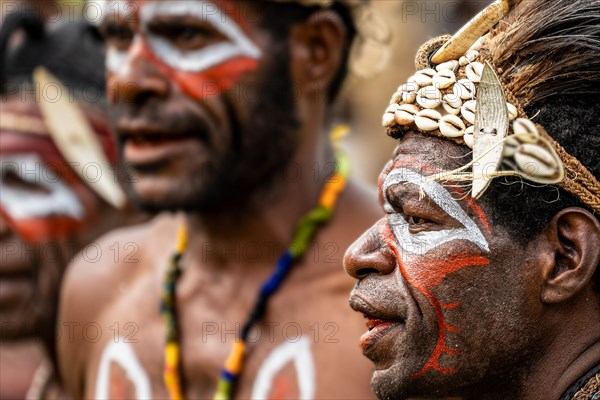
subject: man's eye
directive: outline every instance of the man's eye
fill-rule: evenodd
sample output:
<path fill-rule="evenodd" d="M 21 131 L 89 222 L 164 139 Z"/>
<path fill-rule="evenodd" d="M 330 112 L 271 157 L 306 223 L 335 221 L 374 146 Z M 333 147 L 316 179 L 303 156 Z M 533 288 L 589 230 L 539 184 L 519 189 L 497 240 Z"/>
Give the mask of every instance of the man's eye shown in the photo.
<path fill-rule="evenodd" d="M 407 221 L 410 225 L 421 225 L 429 223 L 433 223 L 425 218 L 413 216 L 408 216 Z"/>
<path fill-rule="evenodd" d="M 134 35 L 133 31 L 129 28 L 125 26 L 118 25 L 112 24 L 108 24 L 102 31 L 103 36 L 109 45 L 114 46 L 119 50 L 126 50 L 130 45 L 133 39 Z"/>
<path fill-rule="evenodd" d="M 159 35 L 165 38 L 175 45 L 175 46 L 184 51 L 190 51 L 197 50 L 208 45 L 216 38 L 210 30 L 200 26 L 186 25 L 173 25 L 157 26 L 151 27 L 152 33 Z"/>
<path fill-rule="evenodd" d="M 410 233 L 415 234 L 426 231 L 440 230 L 441 226 L 437 223 L 424 217 L 412 215 L 405 215 L 405 219 L 408 224 L 408 228 Z"/>

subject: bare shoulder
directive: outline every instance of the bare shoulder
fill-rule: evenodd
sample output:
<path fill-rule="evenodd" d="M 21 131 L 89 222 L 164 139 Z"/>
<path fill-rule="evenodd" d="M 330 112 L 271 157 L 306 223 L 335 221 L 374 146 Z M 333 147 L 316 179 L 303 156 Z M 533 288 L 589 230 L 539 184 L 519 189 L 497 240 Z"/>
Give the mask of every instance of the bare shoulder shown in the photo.
<path fill-rule="evenodd" d="M 110 232 L 85 248 L 75 257 L 67 269 L 61 291 L 58 321 L 59 327 L 81 324 L 96 320 L 106 308 L 110 307 L 116 297 L 120 295 L 119 287 L 147 276 L 156 265 L 147 261 L 161 251 L 168 251 L 167 246 L 171 245 L 180 219 L 171 215 L 161 215 L 146 223 Z M 65 335 L 61 335 L 58 342 L 58 348 L 61 371 L 66 386 L 71 395 L 82 396 L 81 381 L 87 358 L 86 343 Z"/>
<path fill-rule="evenodd" d="M 63 308 L 84 308 L 80 300 L 89 299 L 90 306 L 95 303 L 99 306 L 106 303 L 107 297 L 114 293 L 114 285 L 121 282 L 126 282 L 144 273 L 151 265 L 143 261 L 170 243 L 167 238 L 172 239 L 177 226 L 177 218 L 170 215 L 160 215 L 147 223 L 112 231 L 86 247 L 75 257 L 68 268 L 63 283 L 62 298 Z M 85 308 L 86 316 L 91 313 L 95 307 Z"/>

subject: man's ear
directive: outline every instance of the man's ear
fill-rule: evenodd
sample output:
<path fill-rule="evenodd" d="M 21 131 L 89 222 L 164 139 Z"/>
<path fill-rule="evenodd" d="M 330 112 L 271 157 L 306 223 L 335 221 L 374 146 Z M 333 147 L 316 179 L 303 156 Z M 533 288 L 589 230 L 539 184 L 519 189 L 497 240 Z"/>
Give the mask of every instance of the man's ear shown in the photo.
<path fill-rule="evenodd" d="M 554 252 L 554 262 L 544 266 L 544 279 L 541 296 L 542 303 L 560 303 L 568 300 L 584 290 L 587 286 L 592 284 L 594 274 L 600 262 L 600 223 L 590 212 L 582 208 L 572 207 L 562 210 L 553 217 L 546 230 L 547 239 Z"/>
<path fill-rule="evenodd" d="M 303 94 L 311 94 L 321 91 L 326 91 L 336 75 L 342 63 L 347 34 L 345 24 L 338 14 L 330 10 L 316 11 L 305 21 L 292 27 L 290 38 L 292 76 L 297 89 Z"/>

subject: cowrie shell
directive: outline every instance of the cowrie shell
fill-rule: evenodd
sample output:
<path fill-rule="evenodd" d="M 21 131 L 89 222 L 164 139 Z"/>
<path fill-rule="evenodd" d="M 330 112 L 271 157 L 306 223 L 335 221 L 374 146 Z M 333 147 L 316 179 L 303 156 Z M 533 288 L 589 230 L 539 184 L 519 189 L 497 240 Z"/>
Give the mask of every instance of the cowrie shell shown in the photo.
<path fill-rule="evenodd" d="M 413 82 L 408 82 L 398 87 L 397 92 L 401 92 L 401 98 L 404 103 L 412 103 L 415 101 L 416 97 L 416 93 L 419 89 L 419 85 Z"/>
<path fill-rule="evenodd" d="M 409 77 L 406 82 L 409 83 L 414 83 L 418 85 L 415 75 L 413 75 Z"/>
<path fill-rule="evenodd" d="M 394 114 L 390 113 L 386 113 L 383 115 L 382 122 L 383 127 L 388 128 L 393 126 L 396 125 L 395 116 Z"/>
<path fill-rule="evenodd" d="M 443 70 L 436 73 L 432 79 L 433 86 L 439 89 L 444 89 L 449 87 L 456 82 L 456 76 L 452 70 Z"/>
<path fill-rule="evenodd" d="M 506 102 L 507 105 L 509 120 L 510 121 L 514 120 L 518 115 L 518 111 L 516 107 L 510 103 Z"/>
<path fill-rule="evenodd" d="M 415 82 L 421 87 L 423 87 L 431 85 L 433 76 L 437 73 L 434 69 L 429 68 L 427 69 L 420 70 L 415 73 L 414 78 Z"/>
<path fill-rule="evenodd" d="M 436 87 L 432 86 L 428 86 L 420 89 L 417 93 L 416 101 L 421 107 L 431 109 L 435 108 L 441 104 L 442 99 L 442 95 L 440 91 Z"/>
<path fill-rule="evenodd" d="M 468 100 L 474 98 L 476 94 L 476 87 L 473 82 L 467 79 L 459 79 L 453 87 L 453 94 L 459 97 L 463 100 Z"/>
<path fill-rule="evenodd" d="M 530 120 L 525 118 L 516 118 L 513 123 L 513 131 L 515 135 L 524 135 L 518 137 L 521 142 L 524 138 L 526 142 L 531 142 L 524 137 L 527 135 L 535 137 L 539 136 L 539 132 L 537 128 L 534 123 Z"/>
<path fill-rule="evenodd" d="M 465 54 L 464 56 L 460 57 L 459 62 L 459 66 L 464 66 L 469 64 L 475 61 L 479 56 L 479 52 L 475 50 L 468 50 Z"/>
<path fill-rule="evenodd" d="M 400 106 L 397 104 L 391 104 L 386 108 L 385 113 L 394 113 L 398 110 Z"/>
<path fill-rule="evenodd" d="M 464 131 L 466 127 L 463 121 L 456 115 L 449 114 L 442 117 L 439 122 L 439 129 L 443 136 L 451 138 L 459 137 L 464 135 Z"/>
<path fill-rule="evenodd" d="M 483 37 L 481 37 L 471 46 L 469 50 L 477 51 L 478 53 L 481 49 L 483 44 Z"/>
<path fill-rule="evenodd" d="M 415 116 L 420 110 L 416 105 L 412 104 L 404 104 L 399 106 L 395 113 L 395 119 L 398 124 L 403 125 L 408 125 L 414 122 Z"/>
<path fill-rule="evenodd" d="M 465 143 L 469 148 L 473 149 L 474 145 L 474 137 L 473 133 L 467 134 L 465 130 L 465 133 L 463 137 L 463 139 Z"/>
<path fill-rule="evenodd" d="M 504 141 L 503 153 L 503 157 L 507 158 L 511 158 L 513 157 L 515 153 L 517 148 L 519 147 L 521 143 L 515 138 L 511 136 L 508 136 Z"/>
<path fill-rule="evenodd" d="M 442 101 L 442 107 L 447 113 L 456 115 L 460 114 L 460 110 L 463 103 L 459 96 L 452 94 L 448 94 L 443 96 Z"/>
<path fill-rule="evenodd" d="M 464 119 L 471 124 L 475 124 L 475 119 L 476 101 L 474 100 L 470 100 L 466 102 L 465 102 L 461 108 L 461 114 Z"/>
<path fill-rule="evenodd" d="M 450 70 L 454 72 L 458 69 L 459 64 L 457 60 L 451 60 L 440 64 L 435 67 L 436 71 L 440 72 L 444 70 Z"/>
<path fill-rule="evenodd" d="M 418 112 L 415 117 L 415 123 L 420 130 L 427 132 L 436 130 L 439 126 L 438 122 L 441 118 L 441 114 L 435 110 L 431 109 L 425 109 Z"/>
<path fill-rule="evenodd" d="M 465 70 L 466 75 L 469 80 L 475 83 L 479 83 L 481 80 L 481 75 L 483 71 L 483 64 L 479 62 L 473 62 L 468 65 L 467 66 Z"/>
<path fill-rule="evenodd" d="M 514 155 L 514 159 L 518 167 L 528 175 L 535 177 L 549 178 L 559 173 L 559 166 L 555 163 L 557 162 L 551 153 L 542 147 L 535 144 L 524 144 L 518 147 Z"/>

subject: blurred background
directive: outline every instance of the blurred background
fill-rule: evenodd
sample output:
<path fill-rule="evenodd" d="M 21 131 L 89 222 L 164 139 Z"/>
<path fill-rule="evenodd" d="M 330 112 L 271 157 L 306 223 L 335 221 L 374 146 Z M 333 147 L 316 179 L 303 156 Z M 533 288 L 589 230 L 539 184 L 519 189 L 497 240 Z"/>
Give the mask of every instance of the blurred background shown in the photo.
<path fill-rule="evenodd" d="M 353 174 L 369 183 L 374 184 L 381 169 L 393 151 L 394 141 L 386 135 L 381 125 L 381 117 L 395 88 L 409 77 L 414 69 L 414 55 L 420 44 L 433 37 L 454 32 L 473 16 L 491 2 L 490 0 L 424 0 L 420 1 L 400 0 L 370 0 L 373 6 L 388 25 L 392 33 L 392 40 L 390 46 L 390 58 L 385 70 L 372 79 L 363 79 L 353 76 L 349 76 L 342 94 L 335 105 L 334 122 L 348 124 L 352 127 L 351 135 L 345 138 L 344 145 L 352 160 Z M 1 0 L 0 20 L 8 13 L 26 3 L 42 15 L 50 26 L 59 25 L 64 19 L 81 17 L 86 1 L 82 0 Z"/>

